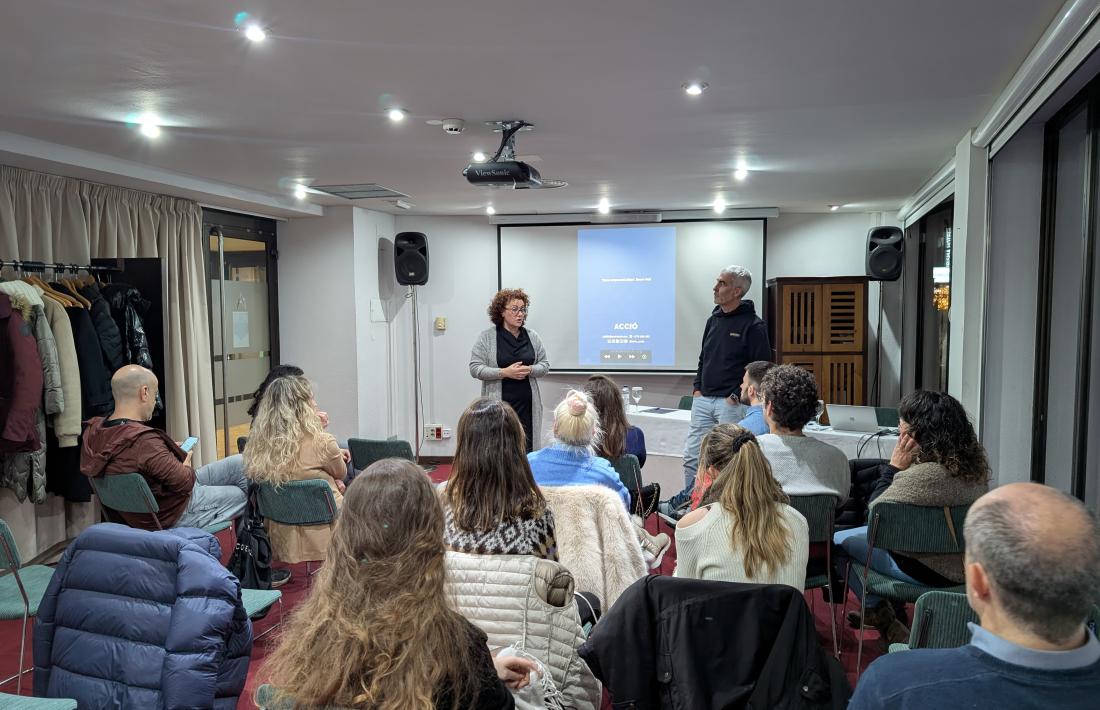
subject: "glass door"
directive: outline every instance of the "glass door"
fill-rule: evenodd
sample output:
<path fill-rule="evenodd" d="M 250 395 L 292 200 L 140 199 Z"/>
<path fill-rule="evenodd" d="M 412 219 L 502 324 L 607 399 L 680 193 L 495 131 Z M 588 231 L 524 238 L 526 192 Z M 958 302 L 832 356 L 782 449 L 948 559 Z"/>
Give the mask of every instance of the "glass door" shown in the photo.
<path fill-rule="evenodd" d="M 228 213 L 206 210 L 204 216 L 208 239 L 208 274 L 215 414 L 217 423 L 217 449 L 219 459 L 238 452 L 240 440 L 248 435 L 252 418 L 247 414 L 254 392 L 278 358 L 278 331 L 275 221 Z"/>
<path fill-rule="evenodd" d="M 948 384 L 948 358 L 949 352 L 952 236 L 953 216 L 953 200 L 948 200 L 919 220 L 918 269 L 917 344 L 915 378 L 915 388 L 946 392 Z"/>

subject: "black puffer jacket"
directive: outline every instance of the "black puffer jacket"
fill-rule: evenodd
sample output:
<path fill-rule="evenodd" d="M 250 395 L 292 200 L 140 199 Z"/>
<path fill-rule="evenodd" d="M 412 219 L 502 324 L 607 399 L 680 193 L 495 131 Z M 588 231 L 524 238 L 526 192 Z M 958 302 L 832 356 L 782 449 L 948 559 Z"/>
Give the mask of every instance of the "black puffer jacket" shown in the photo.
<path fill-rule="evenodd" d="M 121 335 L 126 364 L 137 364 L 150 370 L 154 369 L 144 325 L 144 318 L 151 304 L 137 288 L 123 283 L 105 284 L 101 290 L 103 297 L 109 305 L 112 318 L 115 322 Z M 158 391 L 156 401 L 156 412 L 162 411 L 163 405 Z"/>
<path fill-rule="evenodd" d="M 112 316 L 110 306 L 101 293 L 97 285 L 92 284 L 80 287 L 79 291 L 91 304 L 90 310 L 93 322 L 100 344 L 104 360 L 110 375 L 127 363 L 125 347 L 120 330 Z"/>

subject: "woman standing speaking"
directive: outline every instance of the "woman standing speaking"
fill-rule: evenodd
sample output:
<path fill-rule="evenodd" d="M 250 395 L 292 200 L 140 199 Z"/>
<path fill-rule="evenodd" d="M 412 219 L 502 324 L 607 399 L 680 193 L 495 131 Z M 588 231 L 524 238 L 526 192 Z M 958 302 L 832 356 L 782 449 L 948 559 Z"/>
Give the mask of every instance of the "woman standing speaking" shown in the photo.
<path fill-rule="evenodd" d="M 470 372 L 473 377 L 482 381 L 482 396 L 502 400 L 513 408 L 520 419 L 526 438 L 527 452 L 540 448 L 542 409 L 540 393 L 536 379 L 549 373 L 549 363 L 541 340 L 537 334 L 524 327 L 529 310 L 529 296 L 521 289 L 503 289 L 494 296 L 488 308 L 488 314 L 494 326 L 481 332 L 471 351 Z"/>

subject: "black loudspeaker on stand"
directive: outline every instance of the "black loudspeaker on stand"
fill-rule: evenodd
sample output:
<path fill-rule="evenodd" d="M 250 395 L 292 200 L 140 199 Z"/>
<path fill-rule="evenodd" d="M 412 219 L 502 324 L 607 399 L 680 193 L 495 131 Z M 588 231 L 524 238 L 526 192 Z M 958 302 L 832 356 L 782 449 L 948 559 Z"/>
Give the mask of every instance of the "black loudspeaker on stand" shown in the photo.
<path fill-rule="evenodd" d="M 902 230 L 895 226 L 885 226 L 870 229 L 867 237 L 866 276 L 872 280 L 887 281 L 893 281 L 898 279 L 903 272 L 904 238 Z"/>
<path fill-rule="evenodd" d="M 402 285 L 424 285 L 428 282 L 429 266 L 428 248 L 425 234 L 418 232 L 401 232 L 396 235 L 394 241 L 394 262 L 396 281 Z"/>

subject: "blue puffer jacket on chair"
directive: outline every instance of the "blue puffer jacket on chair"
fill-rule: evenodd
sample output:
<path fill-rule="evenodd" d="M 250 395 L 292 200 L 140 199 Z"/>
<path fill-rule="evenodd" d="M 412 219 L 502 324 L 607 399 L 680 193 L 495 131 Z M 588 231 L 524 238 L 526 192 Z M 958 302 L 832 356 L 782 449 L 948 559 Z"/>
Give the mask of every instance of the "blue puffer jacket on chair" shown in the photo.
<path fill-rule="evenodd" d="M 245 685 L 252 645 L 252 630 L 240 598 L 239 582 L 219 563 L 220 547 L 212 535 L 194 528 L 182 528 L 151 532 L 105 522 L 88 528 L 67 548 L 58 565 L 39 609 L 34 631 L 34 691 L 38 697 L 63 697 L 77 699 L 81 708 L 136 708 L 166 710 L 189 708 L 233 709 Z"/>

